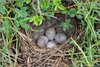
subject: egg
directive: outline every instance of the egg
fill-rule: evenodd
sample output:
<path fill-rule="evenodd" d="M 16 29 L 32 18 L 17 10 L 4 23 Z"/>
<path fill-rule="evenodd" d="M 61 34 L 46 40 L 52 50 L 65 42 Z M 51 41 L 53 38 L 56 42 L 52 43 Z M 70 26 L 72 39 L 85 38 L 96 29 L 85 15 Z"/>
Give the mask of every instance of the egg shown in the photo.
<path fill-rule="evenodd" d="M 63 33 L 58 33 L 57 35 L 56 33 L 55 40 L 57 43 L 61 43 L 65 41 L 67 38 L 65 34 Z"/>
<path fill-rule="evenodd" d="M 49 28 L 46 32 L 46 36 L 47 36 L 49 40 L 53 40 L 55 37 L 56 32 L 54 28 Z"/>
<path fill-rule="evenodd" d="M 40 47 L 45 47 L 45 46 L 48 42 L 48 38 L 45 36 L 40 36 L 37 41 L 37 45 Z"/>
<path fill-rule="evenodd" d="M 49 41 L 47 44 L 47 48 L 52 48 L 56 47 L 57 43 L 54 41 Z"/>

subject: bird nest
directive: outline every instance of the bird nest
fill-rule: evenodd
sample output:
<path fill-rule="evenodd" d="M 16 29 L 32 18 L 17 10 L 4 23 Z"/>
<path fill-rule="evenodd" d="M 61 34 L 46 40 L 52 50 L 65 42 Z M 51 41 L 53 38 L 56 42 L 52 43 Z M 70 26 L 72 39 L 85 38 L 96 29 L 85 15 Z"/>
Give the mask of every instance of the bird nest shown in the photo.
<path fill-rule="evenodd" d="M 72 48 L 71 44 L 69 43 L 70 39 L 70 37 L 76 38 L 78 34 L 78 32 L 76 32 L 77 28 L 74 20 L 72 20 L 72 24 L 73 24 L 75 28 L 71 29 L 69 29 L 71 30 L 64 33 L 68 36 L 67 37 L 66 41 L 65 41 L 62 43 L 61 43 L 54 48 L 49 49 L 44 47 L 45 48 L 41 48 L 37 46 L 35 38 L 38 36 L 35 37 L 35 35 L 36 33 L 32 31 L 28 30 L 28 31 L 21 30 L 21 32 L 19 32 L 19 42 L 20 40 L 19 46 L 19 50 L 20 54 L 19 56 L 20 60 L 18 60 L 18 63 L 21 64 L 21 67 L 69 67 L 71 65 L 71 61 L 69 57 L 68 50 L 68 49 Z M 42 30 L 45 31 L 49 28 L 53 27 L 57 29 L 57 27 L 58 29 L 57 24 L 59 24 L 59 21 L 55 19 L 51 19 L 53 20 L 48 20 L 44 22 L 43 23 L 40 27 L 34 27 L 31 23 L 30 26 L 34 29 L 38 29 L 36 28 L 40 29 L 44 29 Z M 62 29 L 58 30 L 60 32 L 63 30 L 60 30 Z M 39 35 L 42 35 L 42 32 L 40 32 L 41 34 Z M 60 19 L 61 21 L 64 19 Z"/>

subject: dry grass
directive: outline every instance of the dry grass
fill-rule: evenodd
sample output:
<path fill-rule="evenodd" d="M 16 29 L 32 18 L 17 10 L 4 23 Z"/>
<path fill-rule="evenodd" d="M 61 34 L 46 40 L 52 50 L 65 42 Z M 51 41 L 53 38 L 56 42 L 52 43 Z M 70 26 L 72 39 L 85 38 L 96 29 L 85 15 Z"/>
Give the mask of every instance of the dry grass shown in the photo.
<path fill-rule="evenodd" d="M 18 57 L 20 57 L 24 60 L 20 60 L 20 63 L 23 63 L 23 66 L 30 67 L 69 67 L 70 63 L 70 59 L 69 61 L 67 53 L 68 53 L 68 48 L 71 48 L 71 45 L 70 47 L 68 43 L 69 41 L 70 40 L 66 40 L 66 42 L 63 42 L 65 43 L 59 45 L 55 48 L 53 49 L 39 48 L 37 47 L 35 43 L 29 40 L 25 40 L 25 37 L 23 40 L 23 37 L 19 37 L 20 41 L 20 46 L 18 47 L 22 50 L 20 51 L 21 55 Z"/>

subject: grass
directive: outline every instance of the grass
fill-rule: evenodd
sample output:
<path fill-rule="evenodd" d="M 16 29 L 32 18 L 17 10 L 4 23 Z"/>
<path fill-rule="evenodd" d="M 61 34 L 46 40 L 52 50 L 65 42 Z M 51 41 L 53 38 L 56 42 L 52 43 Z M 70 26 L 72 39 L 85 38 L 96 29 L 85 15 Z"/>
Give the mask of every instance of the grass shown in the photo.
<path fill-rule="evenodd" d="M 72 66 L 75 67 L 96 67 L 100 66 L 100 39 L 98 39 L 98 35 L 100 35 L 100 33 L 98 33 L 98 31 L 100 28 L 96 30 L 95 28 L 95 24 L 100 24 L 100 18 L 98 16 L 100 13 L 100 6 L 98 7 L 97 8 L 97 4 L 100 4 L 100 1 L 98 0 L 93 1 L 95 0 L 93 0 L 89 1 L 91 0 L 86 0 L 86 2 L 80 2 L 77 0 L 73 0 L 73 2 L 74 2 L 76 6 L 78 11 L 76 12 L 82 15 L 84 19 L 80 20 L 83 25 L 83 30 L 81 31 L 85 31 L 81 33 L 83 33 L 83 36 L 79 36 L 81 39 L 82 37 L 82 39 L 81 43 L 79 43 L 77 38 L 72 38 L 71 36 L 70 41 L 70 45 L 74 46 L 68 50 L 68 55 L 72 63 Z M 0 36 L 0 40 L 2 40 L 2 45 L 3 43 L 2 49 L 0 46 L 0 55 L 1 53 L 0 57 L 1 61 L 0 59 L 0 67 L 16 67 L 17 63 L 18 56 L 19 52 L 19 38 L 18 31 L 15 31 L 21 29 L 17 27 L 16 26 L 13 22 L 13 21 L 18 22 L 18 20 L 14 18 L 2 16 L 1 15 L 0 19 L 7 19 L 11 22 L 9 24 L 9 21 L 7 26 L 7 22 L 5 22 L 6 24 L 5 31 L 1 32 L 2 35 Z M 55 52 L 56 54 L 56 51 L 51 55 L 41 64 L 39 65 L 41 65 L 47 61 Z M 13 50 L 15 54 L 12 53 L 12 49 L 14 49 Z M 12 48 L 12 47 L 13 45 L 15 49 Z M 14 44 L 14 45 L 11 44 L 15 43 Z M 2 23 L 4 23 L 3 21 Z"/>
<path fill-rule="evenodd" d="M 99 1 L 100 4 L 100 1 L 97 0 L 94 2 L 87 1 L 87 3 L 80 3 L 79 1 L 75 0 L 74 1 L 79 8 L 77 9 L 83 9 L 82 13 L 80 14 L 83 14 L 84 18 L 84 21 L 83 22 L 85 26 L 84 31 L 85 29 L 85 33 L 83 34 L 85 34 L 83 38 L 84 38 L 81 44 L 78 44 L 76 39 L 75 41 L 72 37 L 71 39 L 73 43 L 82 54 L 83 55 L 78 55 L 78 57 L 80 56 L 79 60 L 78 58 L 77 60 L 78 61 L 74 60 L 77 62 L 80 62 L 75 64 L 74 62 L 74 66 L 77 67 L 81 65 L 83 67 L 84 67 L 85 64 L 87 67 L 96 67 L 100 65 L 100 60 L 97 60 L 97 58 L 100 58 L 100 54 L 98 50 L 100 49 L 99 39 L 98 41 L 97 36 L 95 29 L 95 25 L 93 24 L 97 23 L 97 21 L 96 19 L 100 19 L 96 17 L 97 13 L 96 15 L 95 10 L 99 10 L 98 9 L 100 10 L 99 8 L 95 7 L 93 7 L 93 5 L 96 6 L 95 3 L 96 5 Z M 89 9 L 85 7 L 88 5 L 89 5 Z M 86 5 L 84 7 L 84 4 L 88 4 Z M 84 47 L 85 50 L 83 50 Z M 98 20 L 99 22 L 100 20 Z M 74 54 L 73 52 L 72 54 Z"/>
<path fill-rule="evenodd" d="M 91 66 L 85 54 L 82 49 L 76 42 L 76 41 L 71 38 L 72 42 L 76 45 L 83 55 L 83 57 L 84 57 L 86 62 L 89 67 Z"/>

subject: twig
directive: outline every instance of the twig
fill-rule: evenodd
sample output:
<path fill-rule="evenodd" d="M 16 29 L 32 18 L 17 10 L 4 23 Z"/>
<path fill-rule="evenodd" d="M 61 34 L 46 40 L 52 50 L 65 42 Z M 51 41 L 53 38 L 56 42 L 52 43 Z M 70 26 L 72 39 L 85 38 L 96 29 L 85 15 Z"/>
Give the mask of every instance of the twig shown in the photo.
<path fill-rule="evenodd" d="M 37 5 L 38 3 L 37 9 L 39 14 L 42 15 L 40 7 L 40 3 L 39 0 L 37 0 Z"/>
<path fill-rule="evenodd" d="M 58 67 L 61 61 L 61 58 L 59 58 L 57 64 L 56 63 L 55 67 Z"/>
<path fill-rule="evenodd" d="M 32 39 L 28 37 L 24 34 L 15 29 L 11 27 L 11 28 L 19 34 L 23 39 L 23 40 L 27 40 L 31 42 L 32 40 Z"/>
<path fill-rule="evenodd" d="M 5 45 L 6 43 L 3 33 L 2 32 L 2 38 Z"/>
<path fill-rule="evenodd" d="M 35 7 L 34 8 L 34 4 L 35 0 L 32 0 L 31 5 L 34 10 L 37 11 Z"/>
<path fill-rule="evenodd" d="M 72 5 L 67 7 L 66 9 L 74 8 L 76 5 L 74 4 Z"/>

